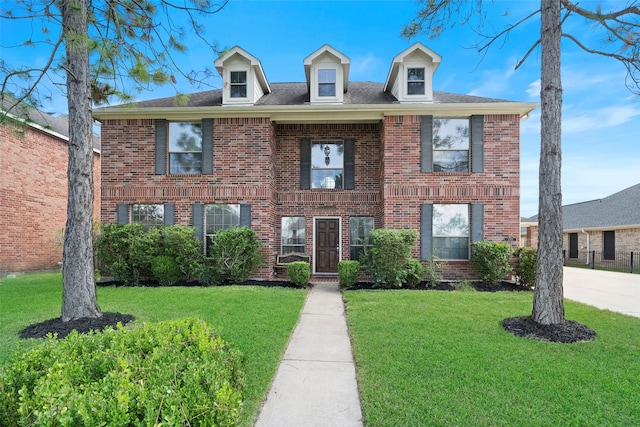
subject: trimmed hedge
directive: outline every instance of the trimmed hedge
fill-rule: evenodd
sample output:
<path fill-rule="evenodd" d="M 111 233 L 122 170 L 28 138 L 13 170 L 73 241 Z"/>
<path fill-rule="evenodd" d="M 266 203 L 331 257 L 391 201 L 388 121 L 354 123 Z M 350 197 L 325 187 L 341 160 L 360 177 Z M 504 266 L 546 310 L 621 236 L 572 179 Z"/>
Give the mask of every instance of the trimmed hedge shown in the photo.
<path fill-rule="evenodd" d="M 351 260 L 338 261 L 338 266 L 339 282 L 340 286 L 349 287 L 353 286 L 357 281 L 360 271 L 361 266 L 359 261 Z"/>
<path fill-rule="evenodd" d="M 301 287 L 305 286 L 309 283 L 310 277 L 310 263 L 302 261 L 296 261 L 287 264 L 287 272 L 290 280 L 295 284 Z"/>
<path fill-rule="evenodd" d="M 118 328 L 82 335 L 74 331 L 62 341 L 51 337 L 37 347 L 20 355 L 0 371 L 0 426 L 91 426 L 106 425 L 129 426 L 146 425 L 189 426 L 231 426 L 237 423 L 242 404 L 244 377 L 239 354 L 232 349 L 201 320 L 191 318 L 157 323 L 147 323 L 133 329 Z"/>
<path fill-rule="evenodd" d="M 495 286 L 511 272 L 512 268 L 510 262 L 514 252 L 511 246 L 505 243 L 499 243 L 487 240 L 472 243 L 472 265 L 480 275 L 484 283 L 490 286 Z"/>

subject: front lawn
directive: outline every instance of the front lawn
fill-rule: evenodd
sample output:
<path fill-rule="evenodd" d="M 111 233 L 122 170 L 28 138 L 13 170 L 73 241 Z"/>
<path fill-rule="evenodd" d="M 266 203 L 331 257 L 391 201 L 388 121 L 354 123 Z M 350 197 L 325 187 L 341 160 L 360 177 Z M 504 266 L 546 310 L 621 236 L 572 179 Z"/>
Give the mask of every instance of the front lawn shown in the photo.
<path fill-rule="evenodd" d="M 597 332 L 595 341 L 570 344 L 550 343 L 515 337 L 503 330 L 500 323 L 504 318 L 530 315 L 532 294 L 511 292 L 473 293 L 430 291 L 346 291 L 345 297 L 365 423 L 369 426 L 555 426 L 564 425 L 587 426 L 638 426 L 640 420 L 640 319 L 598 309 L 569 301 L 565 304 L 566 318 L 586 324 Z"/>
<path fill-rule="evenodd" d="M 270 384 L 305 300 L 306 294 L 305 290 L 246 286 L 231 286 L 227 287 L 211 287 L 121 288 L 109 287 L 97 289 L 98 303 L 102 311 L 132 314 L 139 321 L 156 321 L 186 317 L 199 317 L 208 323 L 227 341 L 242 352 L 247 380 L 242 425 L 248 426 L 252 425 Z M 17 335 L 23 328 L 31 324 L 60 316 L 62 289 L 61 273 L 22 276 L 16 279 L 3 279 L 0 283 L 0 364 L 6 361 L 20 348 L 27 348 L 34 345 L 35 340 L 20 340 Z"/>

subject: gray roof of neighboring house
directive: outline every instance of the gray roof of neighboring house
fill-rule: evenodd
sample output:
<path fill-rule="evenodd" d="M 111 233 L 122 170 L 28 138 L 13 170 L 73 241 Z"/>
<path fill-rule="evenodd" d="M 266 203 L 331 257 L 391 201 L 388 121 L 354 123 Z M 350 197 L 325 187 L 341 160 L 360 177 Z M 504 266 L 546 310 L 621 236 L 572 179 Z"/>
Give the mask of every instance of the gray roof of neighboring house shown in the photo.
<path fill-rule="evenodd" d="M 62 115 L 56 116 L 51 115 L 29 106 L 23 103 L 15 106 L 15 99 L 5 96 L 2 100 L 2 110 L 7 110 L 11 108 L 10 114 L 20 119 L 24 119 L 27 124 L 32 123 L 36 124 L 46 130 L 50 130 L 63 136 L 68 139 L 69 135 L 69 124 L 67 116 Z M 94 133 L 93 136 L 93 149 L 100 151 L 100 136 Z"/>
<path fill-rule="evenodd" d="M 585 202 L 562 206 L 563 224 L 563 230 L 574 230 L 613 227 L 618 227 L 631 225 L 636 226 L 640 225 L 640 183 L 604 198 Z M 535 222 L 539 219 L 537 215 L 528 219 Z"/>
<path fill-rule="evenodd" d="M 391 94 L 384 91 L 384 84 L 372 82 L 349 82 L 348 89 L 344 96 L 343 104 L 393 104 L 399 101 Z M 309 102 L 309 97 L 307 83 L 274 83 L 270 84 L 272 92 L 263 96 L 255 105 L 303 105 Z M 476 103 L 513 102 L 497 99 L 433 91 L 433 103 Z M 197 107 L 222 105 L 222 90 L 218 89 L 190 94 L 187 107 Z M 168 97 L 135 103 L 136 107 L 143 108 L 175 107 L 174 97 Z"/>

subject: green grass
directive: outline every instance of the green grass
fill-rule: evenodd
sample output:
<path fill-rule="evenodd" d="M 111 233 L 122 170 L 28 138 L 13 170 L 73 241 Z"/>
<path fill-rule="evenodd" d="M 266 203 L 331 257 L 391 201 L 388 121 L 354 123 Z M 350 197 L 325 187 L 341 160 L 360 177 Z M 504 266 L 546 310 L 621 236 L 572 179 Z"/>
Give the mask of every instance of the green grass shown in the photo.
<path fill-rule="evenodd" d="M 306 296 L 306 291 L 293 289 L 232 286 L 228 287 L 111 288 L 97 288 L 97 300 L 102 311 L 132 314 L 139 321 L 156 321 L 186 317 L 199 317 L 208 323 L 227 341 L 243 353 L 247 379 L 244 406 L 241 425 L 252 425 L 277 368 L 279 361 L 298 318 Z M 62 291 L 62 279 L 59 273 L 22 276 L 16 279 L 3 279 L 0 283 L 0 365 L 18 351 L 34 346 L 37 340 L 19 340 L 18 331 L 31 324 L 60 316 Z"/>
<path fill-rule="evenodd" d="M 598 333 L 596 341 L 571 344 L 548 343 L 516 337 L 504 331 L 499 323 L 503 318 L 530 315 L 532 300 L 531 293 L 485 293 L 393 291 L 346 291 L 345 296 L 364 417 L 367 426 L 619 426 L 640 426 L 640 319 L 598 309 L 569 301 L 565 303 L 566 318 L 586 324 Z"/>

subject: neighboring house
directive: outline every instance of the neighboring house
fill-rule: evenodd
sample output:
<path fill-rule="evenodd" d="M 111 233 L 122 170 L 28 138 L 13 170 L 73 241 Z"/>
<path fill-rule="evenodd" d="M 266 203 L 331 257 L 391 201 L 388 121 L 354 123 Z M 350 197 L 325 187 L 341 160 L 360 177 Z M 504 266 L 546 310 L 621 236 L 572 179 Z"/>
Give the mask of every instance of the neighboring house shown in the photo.
<path fill-rule="evenodd" d="M 303 83 L 269 83 L 259 59 L 236 46 L 214 62 L 224 81 L 223 89 L 191 94 L 186 105 L 177 106 L 174 97 L 94 110 L 94 117 L 102 123 L 102 222 L 134 222 L 194 225 L 206 251 L 217 230 L 233 225 L 249 225 L 264 244 L 269 263 L 255 274 L 265 280 L 273 277 L 277 255 L 294 252 L 309 255 L 314 279 L 336 276 L 338 260 L 357 259 L 368 244 L 371 231 L 378 228 L 414 228 L 420 235 L 414 254 L 425 262 L 434 254 L 448 261 L 446 278 L 473 277 L 469 259 L 471 241 L 486 239 L 515 242 L 519 229 L 519 149 L 520 123 L 538 104 L 514 102 L 434 91 L 431 79 L 442 57 L 418 42 L 394 57 L 385 83 L 349 82 L 350 58 L 326 44 L 302 60 L 307 81 Z"/>
<path fill-rule="evenodd" d="M 617 253 L 640 253 L 640 183 L 602 199 L 562 206 L 563 224 L 563 247 L 567 258 L 587 261 L 586 254 L 595 251 L 602 254 L 603 260 L 614 260 Z M 525 220 L 535 228 L 534 232 L 537 241 L 537 231 L 538 215 Z"/>
<path fill-rule="evenodd" d="M 63 116 L 55 117 L 32 108 L 20 106 L 9 112 L 0 124 L 0 272 L 20 272 L 58 268 L 58 264 L 62 259 L 63 230 L 66 222 L 67 205 L 68 119 Z M 100 155 L 99 136 L 94 138 L 94 218 L 99 219 L 100 199 Z M 11 107 L 11 100 L 4 99 L 4 112 Z"/>

